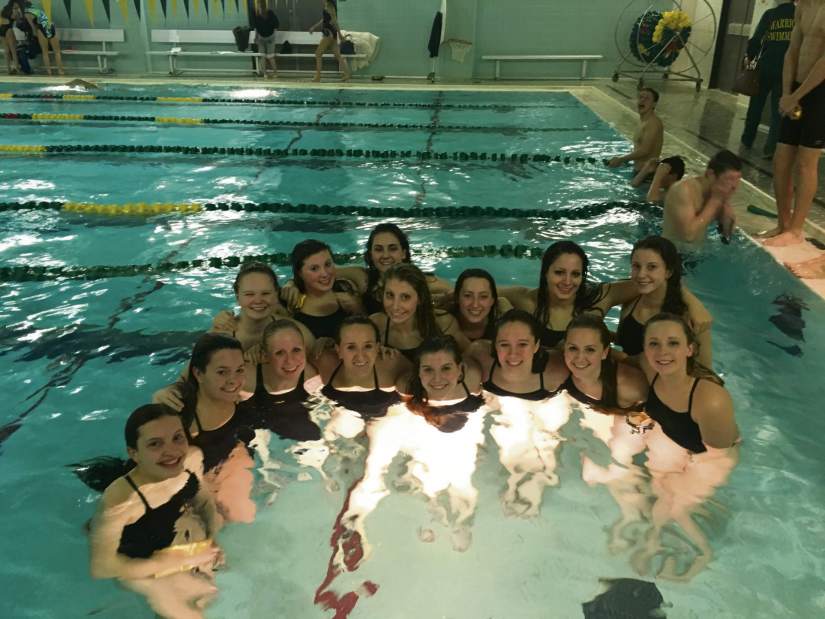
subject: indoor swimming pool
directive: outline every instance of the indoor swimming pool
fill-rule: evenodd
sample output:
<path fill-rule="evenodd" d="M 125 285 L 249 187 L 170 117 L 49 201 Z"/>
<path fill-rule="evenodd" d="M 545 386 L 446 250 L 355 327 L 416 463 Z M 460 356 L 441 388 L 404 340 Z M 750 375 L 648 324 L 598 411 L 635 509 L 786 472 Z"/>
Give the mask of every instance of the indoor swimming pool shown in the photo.
<path fill-rule="evenodd" d="M 409 234 L 414 263 L 452 282 L 466 267 L 486 268 L 501 285 L 537 286 L 541 252 L 554 240 L 573 239 L 589 254 L 593 282 L 627 278 L 633 242 L 660 230 L 661 217 L 628 184 L 628 173 L 606 168 L 600 161 L 627 150 L 627 140 L 568 91 L 253 89 L 223 87 L 108 85 L 88 94 L 34 85 L 9 87 L 0 99 L 0 204 L 4 230 L 0 238 L 0 385 L 8 400 L 0 415 L 0 493 L 7 513 L 0 526 L 0 617 L 152 618 L 143 599 L 111 582 L 90 579 L 85 526 L 99 495 L 81 484 L 68 465 L 97 455 L 123 455 L 122 430 L 125 416 L 179 374 L 195 340 L 219 310 L 233 306 L 232 284 L 240 261 L 253 255 L 270 260 L 283 282 L 292 275 L 285 255 L 300 239 L 317 238 L 350 263 L 360 264 L 365 240 L 377 222 L 393 221 Z M 258 459 L 255 523 L 228 525 L 218 536 L 228 564 L 217 576 L 219 595 L 206 617 L 497 618 L 581 617 L 583 604 L 605 590 L 599 579 L 638 578 L 656 583 L 668 617 L 813 617 L 825 615 L 823 455 L 817 437 L 825 434 L 820 387 L 825 347 L 824 303 L 741 233 L 725 246 L 713 232 L 702 249 L 686 257 L 686 282 L 714 316 L 714 365 L 732 395 L 743 440 L 739 464 L 726 484 L 685 516 L 693 531 L 670 522 L 649 557 L 650 481 L 642 467 L 617 485 L 586 483 L 583 459 L 607 466 L 611 456 L 594 413 L 564 399 L 486 412 L 473 439 L 480 441 L 470 481 L 479 494 L 468 525 L 459 531 L 436 520 L 421 493 L 400 482 L 403 457 L 396 458 L 385 481 L 390 492 L 366 518 L 368 554 L 354 570 L 329 577 L 339 515 L 363 470 L 367 440 L 344 440 L 323 466 L 313 466 L 312 453 L 273 435 L 268 463 Z M 512 502 L 505 488 L 533 475 L 537 495 Z M 351 612 L 324 601 L 356 593 Z M 442 450 L 425 467 L 456 465 Z M 445 450 L 476 454 L 471 444 L 445 444 Z M 539 430 L 519 426 L 526 417 L 543 421 Z M 319 420 L 328 418 L 330 403 L 317 401 Z"/>

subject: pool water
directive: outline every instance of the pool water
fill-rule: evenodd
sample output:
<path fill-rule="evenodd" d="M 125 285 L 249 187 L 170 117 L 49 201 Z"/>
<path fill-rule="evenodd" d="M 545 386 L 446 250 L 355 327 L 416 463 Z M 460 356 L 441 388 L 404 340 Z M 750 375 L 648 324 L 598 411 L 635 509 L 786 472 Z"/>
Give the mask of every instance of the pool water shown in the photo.
<path fill-rule="evenodd" d="M 122 425 L 127 414 L 177 375 L 193 342 L 218 310 L 230 306 L 234 268 L 196 268 L 150 276 L 0 282 L 0 387 L 9 399 L 0 414 L 0 491 L 6 514 L 0 525 L 0 617 L 152 617 L 143 600 L 112 582 L 90 580 L 83 524 L 94 512 L 97 495 L 78 481 L 66 465 L 97 455 L 122 453 Z M 540 248 L 569 237 L 588 251 L 594 281 L 626 277 L 632 242 L 658 230 L 658 222 L 632 205 L 640 196 L 628 187 L 624 173 L 586 162 L 556 163 L 441 160 L 111 153 L 1 154 L 0 203 L 35 201 L 130 203 L 236 202 L 413 207 L 474 206 L 547 210 L 548 217 L 425 217 L 392 219 L 410 234 L 417 263 L 449 280 L 471 265 L 489 270 L 500 284 L 536 285 L 539 262 L 528 257 L 449 257 L 443 248 L 518 245 Z M 741 234 L 727 247 L 712 238 L 690 260 L 686 281 L 714 315 L 714 364 L 732 394 L 744 443 L 733 476 L 693 518 L 714 551 L 711 563 L 688 582 L 655 579 L 671 617 L 812 617 L 825 615 L 823 455 L 817 438 L 825 433 L 819 386 L 825 352 L 824 304 Z M 403 459 L 396 459 L 386 479 L 390 493 L 365 520 L 371 554 L 355 571 L 339 574 L 326 590 L 359 593 L 351 618 L 474 617 L 582 617 L 581 604 L 598 595 L 602 578 L 642 578 L 633 569 L 633 546 L 644 538 L 644 521 L 626 527 L 622 549 L 610 538 L 621 509 L 606 485 L 589 486 L 582 480 L 582 456 L 607 464 L 610 451 L 586 426 L 587 412 L 558 403 L 528 414 L 546 420 L 544 472 L 559 479 L 541 490 L 538 514 L 527 519 L 502 500 L 508 478 L 501 420 L 523 419 L 524 410 L 486 412 L 472 485 L 479 495 L 466 535 L 435 522 L 421 493 L 395 487 Z M 626 149 L 626 141 L 572 95 L 562 92 L 317 91 L 277 90 L 265 98 L 289 102 L 276 105 L 242 100 L 264 95 L 209 87 L 105 87 L 107 96 L 239 98 L 235 103 L 0 100 L 0 112 L 268 120 L 306 123 L 287 126 L 158 124 L 149 122 L 5 121 L 0 143 L 12 145 L 98 144 L 536 153 L 601 159 Z M 3 212 L 2 265 L 61 266 L 132 265 L 282 252 L 308 236 L 329 243 L 335 252 L 357 252 L 380 217 L 211 211 L 144 218 L 29 209 Z M 253 525 L 230 525 L 219 535 L 229 566 L 217 576 L 220 595 L 207 617 L 330 617 L 335 613 L 314 602 L 335 551 L 334 525 L 350 488 L 362 475 L 364 444 L 348 442 L 349 457 L 330 460 L 329 481 L 285 452 L 290 443 L 273 438 L 269 453 L 283 464 L 274 477 L 257 481 L 258 517 Z M 662 545 L 684 570 L 696 559 L 697 548 L 677 525 L 663 531 Z M 575 207 L 612 201 L 622 203 L 593 218 L 576 217 Z M 34 85 L 14 92 L 41 95 L 52 91 Z"/>

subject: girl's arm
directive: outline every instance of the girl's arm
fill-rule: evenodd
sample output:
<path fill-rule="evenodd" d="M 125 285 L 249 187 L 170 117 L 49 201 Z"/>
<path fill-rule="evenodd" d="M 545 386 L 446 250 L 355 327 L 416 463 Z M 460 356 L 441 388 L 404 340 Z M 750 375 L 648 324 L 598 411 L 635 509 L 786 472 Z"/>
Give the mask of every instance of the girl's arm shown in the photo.
<path fill-rule="evenodd" d="M 703 443 L 713 448 L 722 449 L 731 447 L 739 440 L 739 433 L 734 416 L 733 403 L 729 393 L 724 387 L 708 380 L 703 380 L 697 387 L 691 415 L 694 420 L 699 426 Z"/>

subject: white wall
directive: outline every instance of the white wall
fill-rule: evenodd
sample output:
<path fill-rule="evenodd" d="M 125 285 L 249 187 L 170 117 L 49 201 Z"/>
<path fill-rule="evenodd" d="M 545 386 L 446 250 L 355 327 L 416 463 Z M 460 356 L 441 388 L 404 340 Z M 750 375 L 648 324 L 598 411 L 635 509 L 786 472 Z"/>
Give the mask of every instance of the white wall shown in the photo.
<path fill-rule="evenodd" d="M 688 41 L 688 47 L 697 64 L 703 80 L 703 88 L 707 88 L 713 63 L 714 50 L 718 33 L 718 20 L 722 8 L 723 0 L 682 0 L 682 8 L 692 19 L 693 25 L 690 37 Z M 687 71 L 689 75 L 694 75 L 688 55 L 683 51 L 672 67 L 677 71 Z"/>

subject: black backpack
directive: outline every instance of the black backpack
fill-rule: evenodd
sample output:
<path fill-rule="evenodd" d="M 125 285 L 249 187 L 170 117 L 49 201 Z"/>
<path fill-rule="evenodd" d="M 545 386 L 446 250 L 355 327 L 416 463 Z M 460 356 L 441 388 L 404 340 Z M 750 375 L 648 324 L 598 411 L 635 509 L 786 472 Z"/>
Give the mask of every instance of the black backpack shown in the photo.
<path fill-rule="evenodd" d="M 286 40 L 281 44 L 280 53 L 281 54 L 291 54 L 293 53 L 292 46 L 288 40 Z"/>

